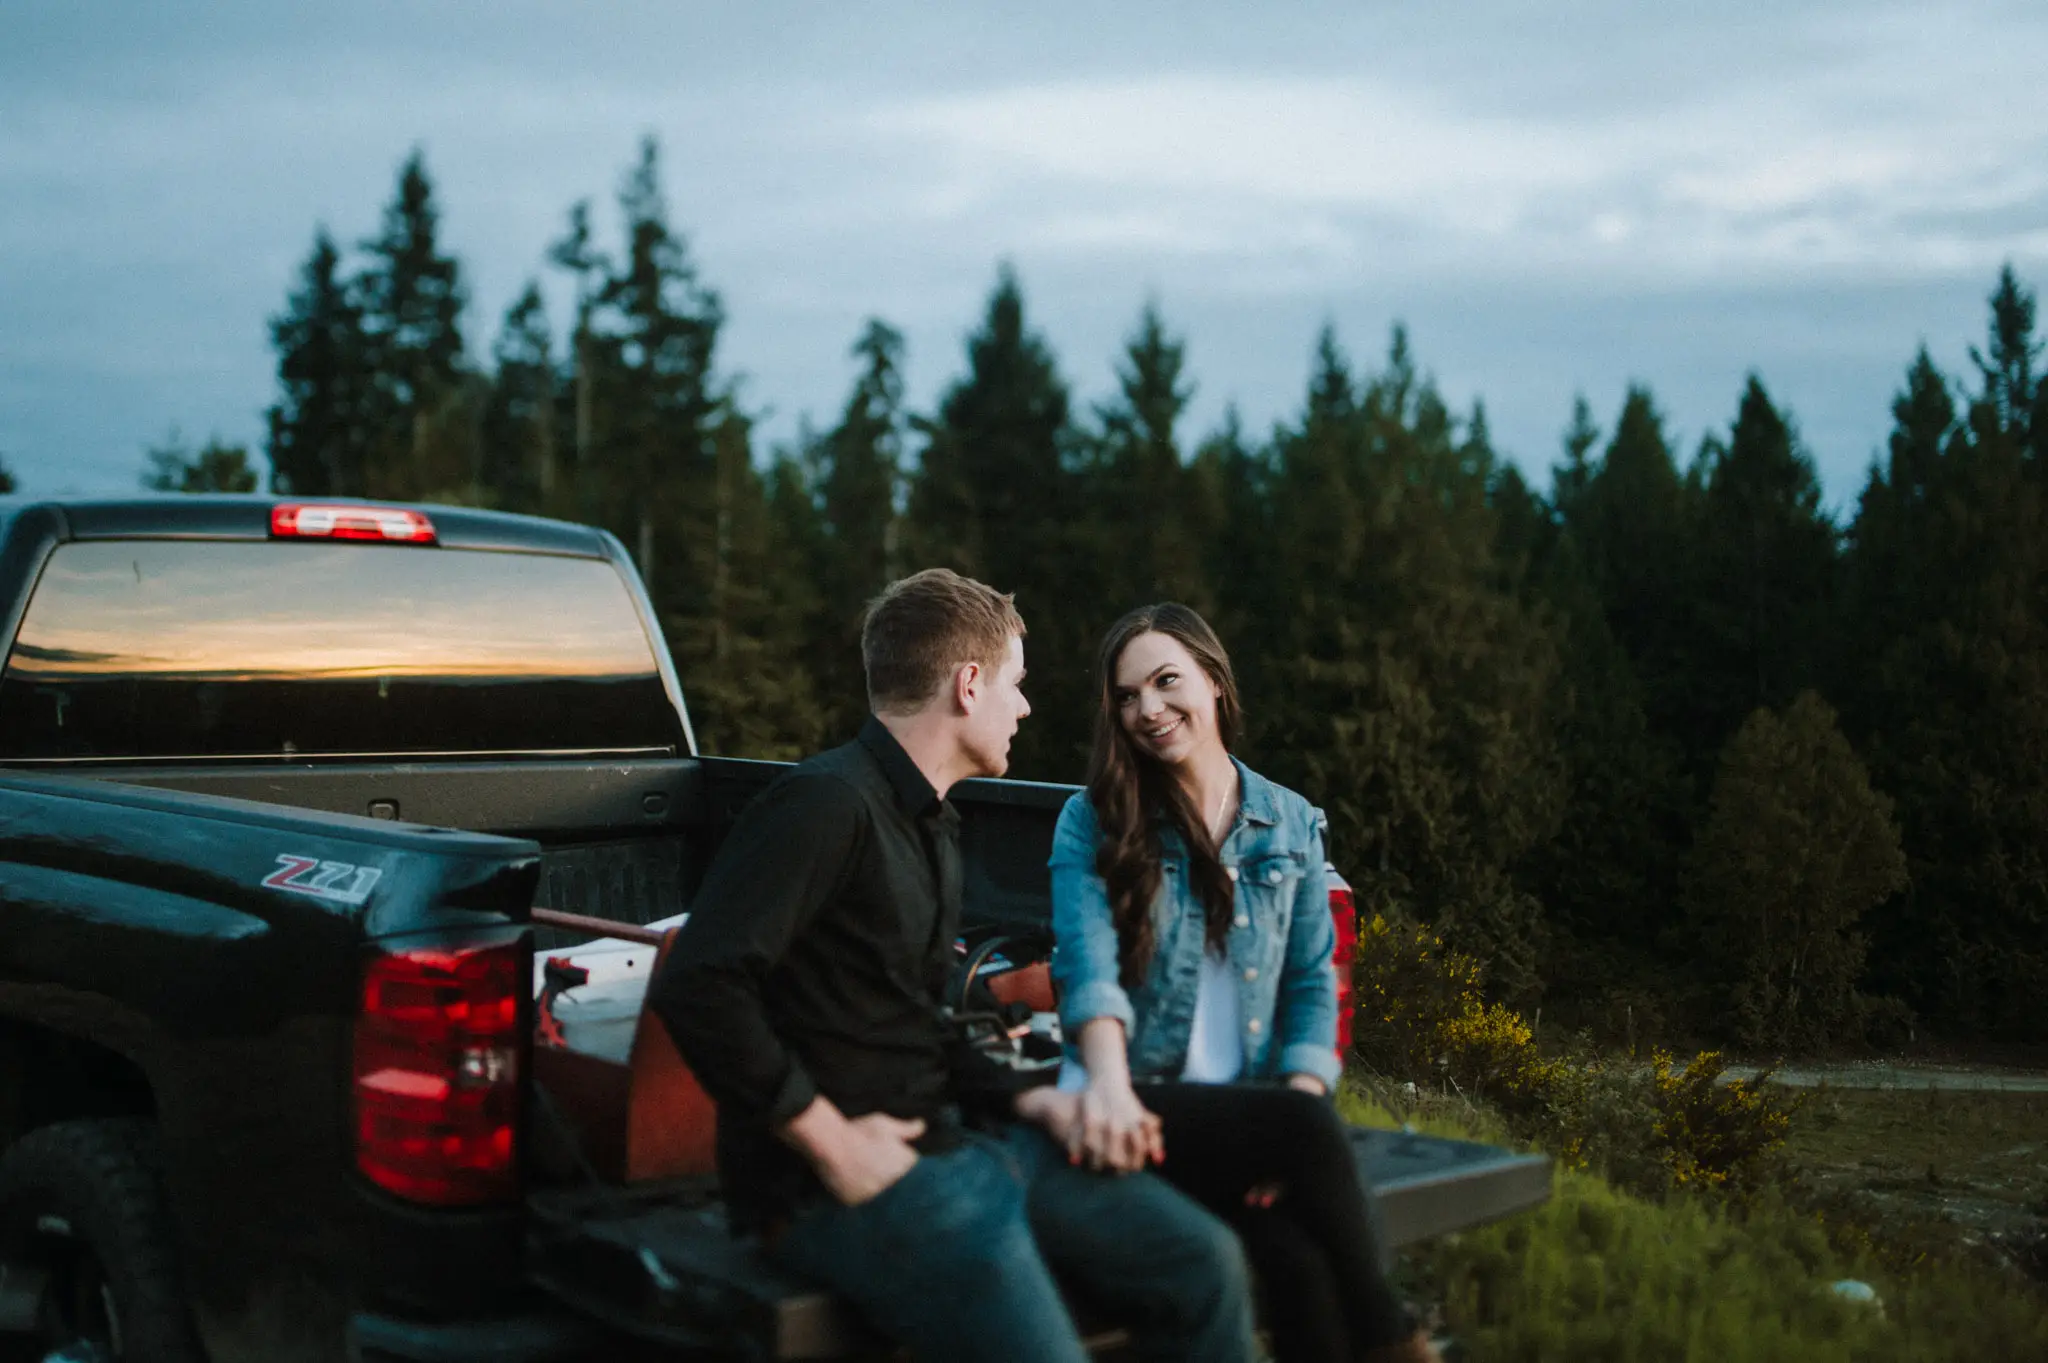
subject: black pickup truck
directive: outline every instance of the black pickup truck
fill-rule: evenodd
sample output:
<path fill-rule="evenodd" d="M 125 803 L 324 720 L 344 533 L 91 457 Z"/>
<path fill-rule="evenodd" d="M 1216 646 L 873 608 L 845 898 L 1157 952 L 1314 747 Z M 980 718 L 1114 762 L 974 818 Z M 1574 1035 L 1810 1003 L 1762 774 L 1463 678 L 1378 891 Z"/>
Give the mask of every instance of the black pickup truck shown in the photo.
<path fill-rule="evenodd" d="M 580 985 L 574 924 L 649 963 L 659 938 L 643 926 L 682 912 L 726 826 L 777 767 L 698 756 L 678 681 L 638 578 L 615 539 L 589 527 L 456 508 L 189 498 L 0 502 L 0 1334 L 0 1355 L 118 1360 L 773 1358 L 850 1356 L 872 1346 L 831 1302 L 779 1277 L 725 1230 L 703 1156 L 709 1111 L 647 1036 L 580 1056 L 560 1025 Z M 1454 1142 L 1376 1132 L 1358 1139 L 1396 1244 L 1530 1206 L 1548 1193 L 1545 1162 Z M 970 919 L 979 934 L 1027 929 L 1047 916 L 1044 856 L 1064 787 L 980 781 L 962 789 Z"/>

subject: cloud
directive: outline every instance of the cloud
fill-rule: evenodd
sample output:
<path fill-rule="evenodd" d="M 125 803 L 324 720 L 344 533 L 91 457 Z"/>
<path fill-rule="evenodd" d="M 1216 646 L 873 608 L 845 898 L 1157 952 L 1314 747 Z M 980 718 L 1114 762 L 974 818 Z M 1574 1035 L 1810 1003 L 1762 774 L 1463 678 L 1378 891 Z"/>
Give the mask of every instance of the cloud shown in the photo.
<path fill-rule="evenodd" d="M 541 256 L 577 197 L 595 199 L 601 236 L 616 243 L 610 195 L 643 130 L 660 132 L 673 215 L 731 313 L 721 358 L 786 437 L 800 413 L 836 411 L 852 373 L 844 350 L 867 314 L 886 316 L 910 334 L 912 401 L 928 405 L 951 375 L 999 258 L 1017 262 L 1036 318 L 1085 391 L 1102 389 L 1130 317 L 1149 294 L 1189 333 L 1202 383 L 1191 428 L 1238 398 L 1254 427 L 1296 403 L 1314 329 L 1332 319 L 1362 353 L 1400 316 L 1458 397 L 1482 392 L 1505 445 L 1547 451 L 1574 389 L 1650 378 L 1682 426 L 1721 422 L 1747 368 L 1761 367 L 1853 476 L 1881 437 L 1899 368 L 1924 334 L 1961 370 L 1997 265 L 2009 256 L 2036 283 L 2048 258 L 2048 122 L 2025 116 L 2048 43 L 2048 9 L 2034 0 L 1841 6 L 1833 0 L 1727 0 L 1715 7 L 1473 0 L 1457 10 L 1316 0 L 1256 12 L 1213 0 L 1157 8 L 1081 4 L 816 7 L 510 0 L 485 12 L 423 0 L 371 0 L 345 11 L 216 0 L 205 22 L 144 7 L 115 26 L 58 0 L 0 5 L 0 252 L 12 266 L 0 283 L 0 447 L 31 487 L 132 487 L 142 444 L 170 426 L 257 442 L 275 381 L 266 332 L 320 221 L 346 246 L 373 232 L 399 158 L 422 143 L 472 296 L 467 333 L 478 354 L 527 276 L 540 271 L 561 326 L 563 292 Z"/>
<path fill-rule="evenodd" d="M 1598 171 L 1596 159 L 1550 130 L 1466 116 L 1432 106 L 1425 97 L 1362 81 L 1269 77 L 1176 75 L 1137 81 L 1064 82 L 907 103 L 876 112 L 869 125 L 882 135 L 907 135 L 938 144 L 965 166 L 1002 165 L 1016 172 L 1105 188 L 1246 196 L 1302 204 L 1421 208 L 1456 199 L 1481 218 L 1542 186 L 1582 181 Z"/>
<path fill-rule="evenodd" d="M 1398 265 L 1489 273 L 1486 251 L 1512 241 L 1505 268 L 1750 278 L 1797 270 L 1951 271 L 2037 250 L 2038 233 L 2015 225 L 2048 204 L 2048 133 L 2015 119 L 1990 127 L 1966 108 L 1943 117 L 1916 101 L 1898 117 L 1845 121 L 1840 108 L 1883 73 L 1872 71 L 1810 81 L 1792 76 L 1764 89 L 1702 87 L 1651 105 L 1601 110 L 1482 111 L 1388 77 L 1294 78 L 1222 73 L 1041 82 L 885 105 L 866 122 L 874 135 L 922 148 L 933 183 L 922 208 L 947 221 L 995 213 L 1018 223 L 1021 238 L 1072 252 L 1113 251 L 1254 256 L 1297 251 L 1305 235 L 1336 264 L 1363 257 Z M 1945 228 L 1926 231 L 1927 213 L 1947 211 Z"/>

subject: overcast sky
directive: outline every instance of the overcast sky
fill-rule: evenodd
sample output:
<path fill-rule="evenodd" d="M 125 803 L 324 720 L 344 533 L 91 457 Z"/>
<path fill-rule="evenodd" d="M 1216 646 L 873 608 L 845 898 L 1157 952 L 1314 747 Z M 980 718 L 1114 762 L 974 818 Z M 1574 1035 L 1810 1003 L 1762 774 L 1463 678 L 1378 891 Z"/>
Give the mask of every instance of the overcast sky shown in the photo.
<path fill-rule="evenodd" d="M 1001 259 L 1017 266 L 1030 310 L 1082 404 L 1106 397 L 1117 350 L 1148 297 L 1186 338 L 1197 392 L 1190 443 L 1235 403 L 1255 431 L 1298 408 L 1316 330 L 1327 319 L 1359 363 L 1377 363 L 1396 319 L 1456 407 L 1484 398 L 1497 443 L 1532 471 L 1548 468 L 1577 390 L 1608 426 L 1629 380 L 1652 384 L 1685 449 L 1729 420 L 1752 367 L 1796 417 L 1836 506 L 1850 502 L 1889 425 L 1889 401 L 1918 343 L 1961 374 L 2001 261 L 2035 286 L 2048 279 L 2048 4 L 1751 3 L 1345 4 L 728 5 L 354 0 L 346 6 L 154 5 L 7 0 L 0 4 L 0 452 L 28 492 L 134 489 L 146 445 L 171 429 L 258 445 L 275 379 L 265 320 L 280 308 L 319 223 L 347 243 L 372 232 L 406 150 L 423 146 L 440 195 L 446 243 L 467 269 L 471 352 L 484 356 L 502 314 L 580 197 L 608 203 L 644 132 L 662 139 L 671 214 L 730 314 L 721 356 L 773 441 L 833 418 L 853 374 L 846 352 L 864 317 L 878 314 L 907 333 L 912 401 L 925 408 L 956 373 Z"/>

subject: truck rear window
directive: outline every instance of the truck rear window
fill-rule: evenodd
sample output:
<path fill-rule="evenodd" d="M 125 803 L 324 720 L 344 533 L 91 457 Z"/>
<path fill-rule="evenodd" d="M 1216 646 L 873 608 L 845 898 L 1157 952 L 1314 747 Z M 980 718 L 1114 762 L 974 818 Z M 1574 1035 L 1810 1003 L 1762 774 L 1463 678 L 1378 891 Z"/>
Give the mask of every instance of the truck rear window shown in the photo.
<path fill-rule="evenodd" d="M 660 681 L 652 645 L 624 580 L 607 561 L 530 554 L 317 543 L 129 540 L 70 543 L 55 549 L 35 589 L 0 680 L 0 758 L 48 760 L 674 751 L 681 725 Z"/>

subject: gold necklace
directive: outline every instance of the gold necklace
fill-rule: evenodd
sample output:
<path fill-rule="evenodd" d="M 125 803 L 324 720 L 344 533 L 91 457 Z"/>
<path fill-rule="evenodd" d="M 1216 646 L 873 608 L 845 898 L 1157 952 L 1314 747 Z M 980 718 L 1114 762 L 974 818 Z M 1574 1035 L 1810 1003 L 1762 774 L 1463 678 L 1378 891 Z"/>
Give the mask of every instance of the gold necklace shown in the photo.
<path fill-rule="evenodd" d="M 1211 820 L 1212 841 L 1219 847 L 1228 829 L 1224 824 L 1225 811 L 1235 790 L 1236 783 L 1234 779 L 1222 792 L 1215 812 Z"/>

